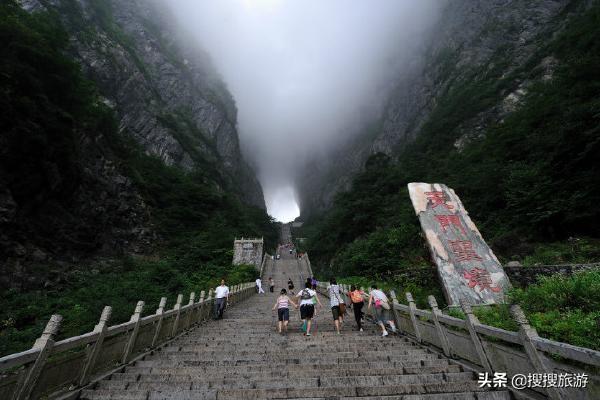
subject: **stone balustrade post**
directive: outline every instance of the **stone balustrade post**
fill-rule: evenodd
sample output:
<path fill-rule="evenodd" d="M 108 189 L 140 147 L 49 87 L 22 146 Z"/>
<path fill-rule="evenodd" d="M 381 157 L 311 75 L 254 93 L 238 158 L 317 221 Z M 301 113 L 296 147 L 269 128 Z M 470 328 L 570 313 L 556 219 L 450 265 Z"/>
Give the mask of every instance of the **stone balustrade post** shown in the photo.
<path fill-rule="evenodd" d="M 157 309 L 155 314 L 159 316 L 157 322 L 156 321 L 156 326 L 153 338 L 151 343 L 151 347 L 155 347 L 157 344 L 160 334 L 162 327 L 164 316 L 164 311 L 166 304 L 167 299 L 166 297 L 162 297 L 160 301 L 158 309 Z"/>
<path fill-rule="evenodd" d="M 535 339 L 539 337 L 535 328 L 531 327 L 525 315 L 520 306 L 515 304 L 510 307 L 511 314 L 519 326 L 519 336 L 525 351 L 536 373 L 551 373 L 552 369 L 546 365 L 542 357 L 537 350 L 533 341 Z M 548 397 L 554 400 L 560 400 L 564 398 L 558 388 L 554 387 L 545 387 Z"/>
<path fill-rule="evenodd" d="M 138 301 L 135 308 L 134 313 L 131 318 L 129 322 L 133 322 L 133 327 L 128 341 L 125 347 L 122 359 L 122 363 L 124 364 L 128 362 L 130 356 L 133 352 L 139 330 L 139 326 L 142 312 L 145 304 L 144 301 Z"/>
<path fill-rule="evenodd" d="M 414 299 L 411 293 L 406 291 L 405 295 L 408 302 L 409 311 L 411 322 L 413 327 L 414 333 L 418 342 L 421 343 L 422 339 L 417 319 L 416 312 L 416 307 Z"/>
<path fill-rule="evenodd" d="M 175 306 L 174 305 L 175 315 L 175 319 L 172 328 L 170 337 L 174 337 L 177 333 L 179 327 L 179 323 L 181 312 L 181 304 L 183 299 L 183 295 L 182 294 L 178 294 L 177 300 Z"/>
<path fill-rule="evenodd" d="M 238 285 L 234 285 L 233 288 L 232 292 L 229 297 L 229 301 L 228 302 L 232 305 L 237 303 L 237 291 Z"/>
<path fill-rule="evenodd" d="M 213 309 L 212 305 L 213 299 L 213 289 L 210 289 L 206 300 L 205 315 L 205 319 L 211 318 L 210 317 L 211 313 Z"/>
<path fill-rule="evenodd" d="M 203 311 L 205 304 L 204 305 L 205 295 L 205 290 L 202 290 L 200 294 L 200 296 L 197 315 L 196 319 L 196 323 L 201 323 L 203 319 Z"/>
<path fill-rule="evenodd" d="M 483 345 L 475 329 L 475 325 L 479 325 L 479 321 L 473 313 L 471 306 L 466 299 L 461 299 L 460 302 L 461 307 L 466 317 L 466 325 L 479 358 L 483 367 L 487 372 L 492 373 L 492 368 L 490 363 L 484 350 Z"/>
<path fill-rule="evenodd" d="M 95 342 L 88 347 L 88 355 L 81 373 L 79 381 L 79 386 L 83 386 L 87 384 L 95 366 L 98 354 L 100 353 L 108 327 L 107 325 L 112 313 L 112 307 L 108 306 L 105 306 L 101 314 L 98 324 L 94 327 L 93 332 L 98 333 L 98 337 Z"/>
<path fill-rule="evenodd" d="M 186 331 L 190 327 L 192 320 L 191 321 L 192 315 L 194 310 L 193 310 L 195 299 L 195 292 L 191 292 L 186 313 L 186 318 L 185 327 Z"/>
<path fill-rule="evenodd" d="M 18 386 L 14 393 L 13 400 L 26 400 L 30 398 L 35 388 L 40 375 L 46 363 L 47 359 L 53 348 L 55 343 L 54 339 L 59 329 L 63 319 L 61 315 L 52 315 L 42 334 L 35 342 L 32 348 L 35 349 L 39 349 L 39 353 L 34 363 L 26 372 L 23 378 L 18 384 Z"/>
<path fill-rule="evenodd" d="M 402 331 L 400 322 L 401 322 L 400 316 L 400 312 L 397 306 L 399 305 L 396 294 L 394 290 L 390 290 L 390 296 L 392 300 L 391 308 L 396 326 L 400 333 Z"/>
<path fill-rule="evenodd" d="M 439 321 L 438 316 L 441 315 L 441 311 L 439 309 L 437 301 L 433 295 L 428 295 L 428 302 L 431 308 L 432 319 L 434 323 L 441 346 L 445 355 L 449 357 L 451 356 L 450 348 L 449 343 L 445 329 Z"/>

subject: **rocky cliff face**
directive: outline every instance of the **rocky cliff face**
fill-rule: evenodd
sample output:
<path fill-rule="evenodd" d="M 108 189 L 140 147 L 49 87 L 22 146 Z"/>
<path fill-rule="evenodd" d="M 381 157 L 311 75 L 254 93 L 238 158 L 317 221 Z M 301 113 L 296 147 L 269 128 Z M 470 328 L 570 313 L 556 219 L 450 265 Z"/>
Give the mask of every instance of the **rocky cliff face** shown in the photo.
<path fill-rule="evenodd" d="M 56 105 L 57 112 L 47 112 L 63 118 L 64 131 L 49 133 L 62 140 L 45 146 L 39 142 L 53 138 L 20 140 L 21 131 L 35 139 L 36 124 L 45 125 L 28 114 L 17 115 L 6 109 L 19 128 L 0 137 L 0 287 L 39 287 L 47 279 L 52 280 L 84 259 L 97 256 L 110 257 L 124 253 L 150 253 L 160 241 L 153 226 L 151 209 L 133 180 L 122 154 L 122 146 L 113 142 L 132 142 L 147 154 L 157 156 L 165 163 L 191 172 L 201 170 L 207 185 L 251 205 L 265 209 L 262 190 L 252 170 L 241 157 L 236 127 L 236 106 L 205 52 L 182 40 L 161 0 L 108 1 L 102 0 L 24 0 L 19 3 L 27 12 L 48 11 L 57 13 L 69 37 L 68 54 L 81 65 L 83 73 L 97 88 L 102 102 L 114 111 L 117 121 L 120 138 L 111 137 L 112 127 L 93 126 L 87 121 L 70 122 L 71 115 Z M 52 73 L 40 66 L 40 75 Z M 104 124 L 101 117 L 92 124 Z M 112 118 L 107 118 L 105 124 L 112 125 Z M 12 106 L 17 101 L 8 96 Z M 33 69 L 29 76 L 36 78 Z M 24 95 L 33 95 L 25 90 Z"/>
<path fill-rule="evenodd" d="M 514 79 L 499 92 L 494 100 L 460 116 L 452 127 L 455 148 L 459 151 L 470 139 L 486 134 L 487 127 L 500 121 L 519 106 L 519 101 L 533 80 L 513 72 L 527 68 L 537 71 L 534 79 L 550 79 L 557 62 L 550 56 L 540 56 L 539 49 L 562 28 L 566 15 L 586 9 L 588 1 L 551 0 L 528 2 L 511 0 L 473 1 L 461 0 L 448 2 L 422 54 L 417 54 L 408 67 L 398 72 L 398 78 L 391 83 L 391 95 L 375 129 L 366 129 L 364 134 L 325 161 L 319 161 L 299 179 L 303 217 L 330 207 L 335 193 L 348 187 L 354 174 L 361 169 L 369 155 L 382 152 L 397 158 L 404 147 L 418 137 L 448 94 L 465 87 L 476 76 L 488 74 L 501 78 L 514 75 Z"/>
<path fill-rule="evenodd" d="M 25 0 L 23 5 L 30 10 L 43 8 L 56 10 L 61 16 L 72 37 L 72 53 L 82 64 L 85 74 L 95 82 L 108 105 L 114 109 L 119 119 L 120 131 L 133 137 L 149 153 L 158 156 L 168 165 L 176 165 L 189 170 L 214 166 L 215 179 L 219 180 L 227 190 L 237 192 L 243 201 L 265 209 L 262 190 L 253 172 L 241 155 L 236 127 L 236 108 L 233 100 L 204 52 L 180 36 L 163 0 L 104 1 L 94 0 Z"/>

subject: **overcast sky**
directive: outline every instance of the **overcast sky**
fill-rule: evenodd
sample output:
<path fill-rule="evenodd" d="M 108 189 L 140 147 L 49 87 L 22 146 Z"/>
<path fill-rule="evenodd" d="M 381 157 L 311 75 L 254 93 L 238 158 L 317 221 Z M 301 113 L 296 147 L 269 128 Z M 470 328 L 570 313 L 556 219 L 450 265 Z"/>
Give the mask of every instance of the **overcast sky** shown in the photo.
<path fill-rule="evenodd" d="M 236 101 L 238 112 L 238 126 L 242 148 L 246 158 L 256 169 L 263 188 L 269 213 L 281 221 L 293 220 L 299 213 L 295 198 L 294 178 L 315 153 L 323 154 L 355 133 L 363 122 L 376 115 L 384 98 L 385 89 L 423 45 L 423 34 L 435 20 L 440 0 L 168 0 L 181 23 L 210 55 Z"/>

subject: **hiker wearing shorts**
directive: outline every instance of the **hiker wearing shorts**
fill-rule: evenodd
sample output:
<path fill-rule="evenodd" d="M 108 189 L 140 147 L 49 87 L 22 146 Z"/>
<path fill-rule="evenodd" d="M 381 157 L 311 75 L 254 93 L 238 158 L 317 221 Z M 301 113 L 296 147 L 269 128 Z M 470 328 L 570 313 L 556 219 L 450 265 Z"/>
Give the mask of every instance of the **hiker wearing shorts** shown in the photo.
<path fill-rule="evenodd" d="M 335 278 L 330 278 L 330 285 L 328 288 L 328 293 L 330 300 L 330 304 L 332 312 L 335 328 L 339 336 L 341 329 L 341 325 L 343 322 L 343 315 L 345 312 L 345 304 L 340 292 L 340 288 L 337 283 Z"/>
<path fill-rule="evenodd" d="M 312 303 L 314 298 L 320 307 L 323 307 L 317 295 L 316 291 L 312 290 L 310 283 L 306 282 L 305 289 L 302 290 L 295 296 L 300 298 L 300 308 L 301 318 L 306 325 L 306 329 L 305 336 L 311 336 L 310 331 L 312 322 L 315 312 L 315 305 Z"/>
<path fill-rule="evenodd" d="M 390 318 L 390 311 L 391 307 L 388 299 L 384 292 L 378 289 L 376 285 L 372 285 L 368 305 L 368 310 L 373 303 L 375 307 L 375 312 L 378 324 L 382 330 L 382 337 L 388 336 L 388 333 L 385 327 L 386 322 L 391 326 L 392 332 L 396 333 L 396 329 L 394 321 Z"/>
<path fill-rule="evenodd" d="M 284 330 L 286 334 L 289 320 L 289 306 L 290 302 L 296 309 L 299 306 L 291 300 L 287 295 L 286 289 L 281 289 L 280 295 L 272 308 L 273 312 L 277 308 L 278 316 L 278 331 L 281 335 Z"/>
<path fill-rule="evenodd" d="M 355 318 L 359 332 L 363 332 L 362 323 L 363 314 L 362 309 L 364 305 L 364 297 L 363 299 L 364 292 L 356 287 L 356 286 L 352 285 L 348 296 L 351 300 Z"/>
<path fill-rule="evenodd" d="M 293 282 L 290 277 L 288 280 L 288 290 L 289 290 L 291 295 L 294 295 L 294 290 L 293 292 L 294 286 Z"/>

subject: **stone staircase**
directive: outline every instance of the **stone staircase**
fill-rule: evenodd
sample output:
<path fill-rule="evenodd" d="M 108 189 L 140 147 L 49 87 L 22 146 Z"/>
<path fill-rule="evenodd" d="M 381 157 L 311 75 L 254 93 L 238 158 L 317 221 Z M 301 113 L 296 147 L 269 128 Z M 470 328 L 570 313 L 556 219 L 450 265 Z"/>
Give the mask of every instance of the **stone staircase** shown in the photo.
<path fill-rule="evenodd" d="M 312 337 L 305 337 L 300 331 L 299 312 L 291 310 L 290 332 L 283 336 L 276 333 L 276 318 L 271 308 L 280 289 L 287 286 L 287 277 L 292 277 L 297 289 L 301 286 L 297 260 L 283 253 L 282 259 L 267 265 L 264 278 L 273 277 L 276 283 L 276 293 L 256 296 L 226 311 L 224 320 L 210 322 L 178 338 L 147 356 L 82 392 L 80 399 L 187 399 L 191 400 L 214 399 L 389 399 L 419 400 L 432 399 L 453 400 L 463 399 L 496 400 L 512 398 L 508 391 L 485 391 L 480 388 L 473 373 L 464 371 L 461 367 L 403 337 L 380 337 L 374 326 L 367 324 L 364 332 L 356 332 L 351 316 L 344 325 L 342 334 L 338 336 L 334 331 L 327 299 L 321 299 L 325 307 L 317 312 L 317 328 Z"/>

